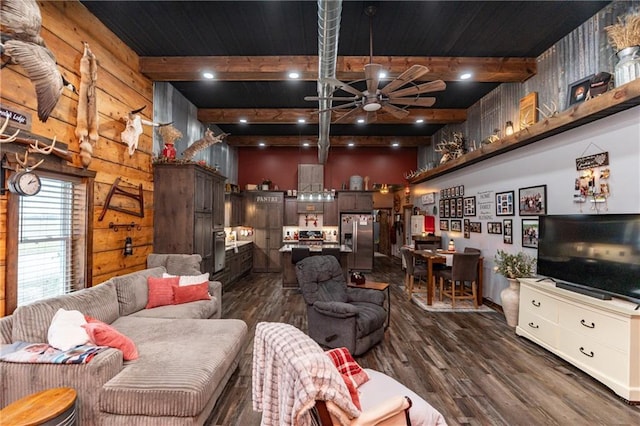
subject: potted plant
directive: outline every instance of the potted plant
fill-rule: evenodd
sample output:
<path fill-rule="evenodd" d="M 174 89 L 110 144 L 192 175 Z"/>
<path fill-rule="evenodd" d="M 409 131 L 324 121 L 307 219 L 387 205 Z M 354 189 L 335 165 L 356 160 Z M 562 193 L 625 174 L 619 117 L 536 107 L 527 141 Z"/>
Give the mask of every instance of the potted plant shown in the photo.
<path fill-rule="evenodd" d="M 502 290 L 501 295 L 503 311 L 508 325 L 512 327 L 516 326 L 518 322 L 519 306 L 519 283 L 518 278 L 530 277 L 534 275 L 534 271 L 536 259 L 523 252 L 519 252 L 516 254 L 511 254 L 499 249 L 494 259 L 495 263 L 494 271 L 506 277 L 510 286 Z"/>

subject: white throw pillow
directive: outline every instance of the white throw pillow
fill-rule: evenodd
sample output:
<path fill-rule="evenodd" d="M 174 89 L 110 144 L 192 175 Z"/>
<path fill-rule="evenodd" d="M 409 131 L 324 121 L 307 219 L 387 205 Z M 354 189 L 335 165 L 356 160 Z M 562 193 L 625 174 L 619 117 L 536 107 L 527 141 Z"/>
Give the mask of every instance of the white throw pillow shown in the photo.
<path fill-rule="evenodd" d="M 200 275 L 186 276 L 179 276 L 179 286 L 184 286 L 200 284 L 204 282 L 209 282 L 209 273 L 205 273 Z M 167 273 L 163 273 L 163 278 L 175 277 L 176 276 Z"/>
<path fill-rule="evenodd" d="M 67 311 L 61 307 L 54 316 L 48 330 L 48 344 L 60 350 L 65 351 L 70 349 L 76 346 L 85 344 L 89 342 L 89 337 L 86 331 L 82 326 L 87 323 L 83 314 L 76 310 Z"/>

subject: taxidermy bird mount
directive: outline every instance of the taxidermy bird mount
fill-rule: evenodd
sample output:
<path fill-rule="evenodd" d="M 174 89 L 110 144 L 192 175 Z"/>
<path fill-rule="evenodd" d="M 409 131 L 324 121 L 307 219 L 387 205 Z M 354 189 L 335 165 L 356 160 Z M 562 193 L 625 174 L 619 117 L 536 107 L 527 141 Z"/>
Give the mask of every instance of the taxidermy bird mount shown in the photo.
<path fill-rule="evenodd" d="M 38 116 L 41 121 L 45 122 L 56 105 L 61 95 L 63 88 L 66 87 L 76 93 L 75 87 L 64 78 L 58 69 L 54 55 L 46 46 L 44 41 L 40 36 L 41 24 L 42 20 L 40 10 L 35 0 L 2 0 L 0 12 L 0 53 L 2 57 L 2 68 L 9 64 L 16 64 L 22 66 L 35 87 L 38 107 Z"/>

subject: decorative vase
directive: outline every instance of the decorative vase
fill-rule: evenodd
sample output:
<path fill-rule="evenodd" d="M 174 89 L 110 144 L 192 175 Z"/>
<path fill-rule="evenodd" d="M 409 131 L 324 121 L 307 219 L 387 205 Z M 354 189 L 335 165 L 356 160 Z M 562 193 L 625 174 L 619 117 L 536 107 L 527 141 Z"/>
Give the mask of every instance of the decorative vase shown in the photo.
<path fill-rule="evenodd" d="M 169 143 L 165 143 L 162 153 L 162 156 L 167 159 L 172 160 L 176 158 L 176 151 L 174 147 L 174 144 Z"/>
<path fill-rule="evenodd" d="M 517 279 L 507 278 L 510 287 L 507 287 L 501 291 L 502 308 L 508 325 L 514 327 L 518 324 L 520 284 Z"/>
<path fill-rule="evenodd" d="M 632 46 L 623 49 L 617 52 L 619 60 L 614 68 L 615 82 L 615 86 L 618 87 L 640 77 L 640 46 Z"/>

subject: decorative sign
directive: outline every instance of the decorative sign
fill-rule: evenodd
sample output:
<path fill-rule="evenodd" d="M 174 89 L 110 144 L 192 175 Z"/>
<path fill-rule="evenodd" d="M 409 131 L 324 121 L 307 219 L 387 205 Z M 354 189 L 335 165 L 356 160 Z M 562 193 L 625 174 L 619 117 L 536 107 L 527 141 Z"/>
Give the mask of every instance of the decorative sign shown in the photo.
<path fill-rule="evenodd" d="M 276 196 L 257 196 L 256 198 L 256 202 L 261 203 L 281 203 L 282 199 L 280 197 Z"/>
<path fill-rule="evenodd" d="M 31 131 L 31 116 L 28 114 L 13 108 L 10 109 L 0 104 L 0 116 L 3 123 L 7 116 L 9 119 L 9 126 L 26 130 Z"/>
<path fill-rule="evenodd" d="M 494 216 L 494 200 L 493 191 L 485 191 L 478 193 L 477 200 L 478 220 L 493 220 Z"/>
<path fill-rule="evenodd" d="M 576 159 L 576 169 L 577 171 L 589 169 L 596 167 L 604 166 L 609 165 L 609 156 L 607 151 L 600 153 L 582 157 Z"/>
<path fill-rule="evenodd" d="M 422 203 L 423 205 L 430 204 L 434 204 L 435 202 L 435 194 L 436 193 L 433 192 L 429 193 L 422 195 Z"/>

